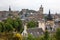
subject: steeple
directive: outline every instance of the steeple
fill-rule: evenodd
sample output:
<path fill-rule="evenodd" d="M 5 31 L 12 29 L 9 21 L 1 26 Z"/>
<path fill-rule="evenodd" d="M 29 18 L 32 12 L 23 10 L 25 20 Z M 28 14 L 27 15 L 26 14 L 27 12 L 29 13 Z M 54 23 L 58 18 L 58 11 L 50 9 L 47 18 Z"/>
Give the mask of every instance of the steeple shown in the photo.
<path fill-rule="evenodd" d="M 9 5 L 9 12 L 11 12 L 11 7 Z"/>
<path fill-rule="evenodd" d="M 13 15 L 11 13 L 11 7 L 9 5 L 9 16 Z"/>
<path fill-rule="evenodd" d="M 47 16 L 47 20 L 53 20 L 53 19 L 51 15 L 50 11 L 49 9 L 49 14 Z"/>
<path fill-rule="evenodd" d="M 49 16 L 50 14 L 50 9 L 49 11 Z"/>

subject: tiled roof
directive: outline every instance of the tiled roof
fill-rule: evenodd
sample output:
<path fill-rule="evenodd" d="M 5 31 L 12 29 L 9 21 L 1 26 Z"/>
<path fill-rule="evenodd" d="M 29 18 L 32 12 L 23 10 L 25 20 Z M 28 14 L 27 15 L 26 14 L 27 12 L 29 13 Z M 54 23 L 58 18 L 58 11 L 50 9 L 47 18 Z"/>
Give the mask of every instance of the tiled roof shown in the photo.
<path fill-rule="evenodd" d="M 28 28 L 27 31 L 28 34 L 32 34 L 33 36 L 37 37 L 43 34 L 43 32 L 42 28 Z"/>

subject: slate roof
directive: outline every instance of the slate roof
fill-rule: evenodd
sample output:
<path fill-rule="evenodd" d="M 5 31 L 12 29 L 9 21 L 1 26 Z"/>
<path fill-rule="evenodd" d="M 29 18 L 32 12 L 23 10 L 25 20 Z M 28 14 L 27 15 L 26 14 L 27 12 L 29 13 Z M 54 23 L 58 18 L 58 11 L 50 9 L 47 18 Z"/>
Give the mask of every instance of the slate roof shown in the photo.
<path fill-rule="evenodd" d="M 38 37 L 44 33 L 42 29 L 43 28 L 28 28 L 27 31 L 28 34 L 32 34 L 34 37 Z"/>

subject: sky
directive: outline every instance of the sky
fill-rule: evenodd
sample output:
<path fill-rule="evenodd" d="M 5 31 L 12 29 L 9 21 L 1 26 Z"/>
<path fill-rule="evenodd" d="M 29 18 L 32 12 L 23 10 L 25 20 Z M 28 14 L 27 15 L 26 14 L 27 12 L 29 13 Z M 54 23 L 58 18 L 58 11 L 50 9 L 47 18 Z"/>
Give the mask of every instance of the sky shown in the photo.
<path fill-rule="evenodd" d="M 7 10 L 8 12 L 9 6 L 10 6 L 12 10 L 16 10 L 14 11 L 18 10 L 21 11 L 19 10 L 26 9 L 34 10 L 38 11 L 41 5 L 42 5 L 44 9 L 44 13 L 48 13 L 50 9 L 51 13 L 57 13 L 55 12 L 60 13 L 60 0 L 0 0 L 0 10 Z"/>

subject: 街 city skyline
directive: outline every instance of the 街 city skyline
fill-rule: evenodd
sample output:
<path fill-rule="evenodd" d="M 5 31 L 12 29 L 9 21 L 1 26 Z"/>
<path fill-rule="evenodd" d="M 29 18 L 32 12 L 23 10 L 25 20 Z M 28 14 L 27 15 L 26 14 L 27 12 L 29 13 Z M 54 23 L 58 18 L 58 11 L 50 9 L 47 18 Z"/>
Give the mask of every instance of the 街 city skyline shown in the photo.
<path fill-rule="evenodd" d="M 0 0 L 0 10 L 8 10 L 9 6 L 11 6 L 11 9 L 14 10 L 19 10 L 19 11 L 23 9 L 27 9 L 34 10 L 38 11 L 41 5 L 42 5 L 44 9 L 44 13 L 48 13 L 49 9 L 51 10 L 51 13 L 57 13 L 55 12 L 60 13 L 60 5 L 58 4 L 60 4 L 59 0 Z"/>

